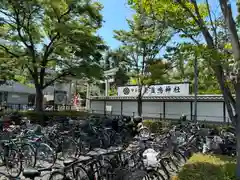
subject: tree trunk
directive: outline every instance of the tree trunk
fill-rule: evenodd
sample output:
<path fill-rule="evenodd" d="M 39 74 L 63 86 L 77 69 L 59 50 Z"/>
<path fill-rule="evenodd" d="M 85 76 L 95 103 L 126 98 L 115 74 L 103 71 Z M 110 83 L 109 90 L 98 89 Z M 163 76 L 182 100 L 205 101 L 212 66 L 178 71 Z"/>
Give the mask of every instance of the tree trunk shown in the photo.
<path fill-rule="evenodd" d="M 43 110 L 43 102 L 44 96 L 43 95 L 43 91 L 40 87 L 36 87 L 36 100 L 35 105 L 36 103 L 36 109 L 34 109 L 38 112 L 42 112 Z"/>
<path fill-rule="evenodd" d="M 235 91 L 236 91 L 236 116 L 237 114 L 236 119 L 236 127 L 237 149 L 237 180 L 240 180 L 240 83 L 237 83 Z"/>
<path fill-rule="evenodd" d="M 138 116 L 142 116 L 142 98 L 140 94 L 137 98 L 137 104 Z"/>

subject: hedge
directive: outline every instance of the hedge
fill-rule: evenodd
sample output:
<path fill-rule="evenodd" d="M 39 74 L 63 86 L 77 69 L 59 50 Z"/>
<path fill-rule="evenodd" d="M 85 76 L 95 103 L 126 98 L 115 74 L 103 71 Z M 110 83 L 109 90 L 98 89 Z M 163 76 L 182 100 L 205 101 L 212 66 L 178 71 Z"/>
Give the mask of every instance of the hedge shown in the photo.
<path fill-rule="evenodd" d="M 236 158 L 233 158 L 228 156 L 216 155 L 212 155 L 194 154 L 183 167 L 179 173 L 178 174 L 178 175 L 173 177 L 172 180 L 232 180 L 236 179 Z"/>
<path fill-rule="evenodd" d="M 89 114 L 88 112 L 72 111 L 46 111 L 42 112 L 28 111 L 19 111 L 18 113 L 22 115 L 23 117 L 27 117 L 33 123 L 37 123 L 43 125 L 45 125 L 47 121 L 50 121 L 55 120 L 61 118 L 70 117 L 74 118 L 75 117 L 86 118 Z M 3 116 L 10 113 L 8 112 L 9 113 L 2 114 L 2 116 Z"/>
<path fill-rule="evenodd" d="M 162 121 L 156 120 L 144 120 L 143 124 L 148 127 L 151 131 L 151 132 L 156 133 L 160 133 L 164 131 L 164 129 L 168 129 L 180 122 L 177 120 L 160 120 Z M 217 128 L 218 130 L 227 129 L 232 127 L 231 125 L 215 123 L 204 122 L 200 122 L 200 126 L 204 125 L 204 128 Z"/>

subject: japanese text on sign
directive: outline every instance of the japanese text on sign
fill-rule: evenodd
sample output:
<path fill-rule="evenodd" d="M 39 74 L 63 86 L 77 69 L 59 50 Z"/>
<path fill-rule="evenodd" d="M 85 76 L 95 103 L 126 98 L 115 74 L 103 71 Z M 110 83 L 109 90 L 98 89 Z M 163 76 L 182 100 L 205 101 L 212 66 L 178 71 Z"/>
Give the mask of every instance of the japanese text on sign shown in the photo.
<path fill-rule="evenodd" d="M 176 95 L 182 96 L 189 95 L 189 84 L 187 83 L 183 84 L 178 84 L 160 85 L 153 85 L 146 87 L 142 87 L 142 92 L 143 96 L 178 96 Z M 119 87 L 118 90 L 118 96 L 137 96 L 139 93 L 139 87 L 137 86 L 128 86 L 124 87 Z"/>

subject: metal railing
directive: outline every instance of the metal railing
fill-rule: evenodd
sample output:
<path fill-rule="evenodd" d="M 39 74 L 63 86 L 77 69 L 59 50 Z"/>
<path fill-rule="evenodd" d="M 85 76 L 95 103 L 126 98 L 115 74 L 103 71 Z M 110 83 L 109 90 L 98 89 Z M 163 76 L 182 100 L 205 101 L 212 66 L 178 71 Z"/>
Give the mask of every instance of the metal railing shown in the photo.
<path fill-rule="evenodd" d="M 5 105 L 0 105 L 0 112 L 17 111 L 24 111 L 34 109 L 34 106 L 33 105 L 25 104 L 12 104 L 9 103 Z M 72 105 L 53 105 L 51 109 L 51 110 L 60 111 L 68 111 L 75 110 L 75 107 Z M 47 107 L 50 105 L 47 105 L 43 107 Z"/>

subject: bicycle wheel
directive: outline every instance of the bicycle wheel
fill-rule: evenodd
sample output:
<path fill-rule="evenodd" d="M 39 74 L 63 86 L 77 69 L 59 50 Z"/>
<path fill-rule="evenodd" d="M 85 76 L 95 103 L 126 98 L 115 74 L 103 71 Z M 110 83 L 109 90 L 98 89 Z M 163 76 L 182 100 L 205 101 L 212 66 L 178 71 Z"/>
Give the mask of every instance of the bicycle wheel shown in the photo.
<path fill-rule="evenodd" d="M 55 172 L 52 172 L 48 180 L 65 180 L 66 178 L 65 174 L 63 172 L 57 171 L 53 171 Z"/>
<path fill-rule="evenodd" d="M 36 155 L 37 159 L 36 166 L 41 168 L 45 167 L 43 168 L 49 168 L 53 166 L 55 164 L 56 160 L 56 154 L 54 150 L 48 145 L 44 143 L 40 143 L 37 148 L 36 151 Z"/>
<path fill-rule="evenodd" d="M 151 180 L 165 180 L 165 177 L 160 173 L 154 170 L 149 170 L 148 172 L 147 170 L 147 175 L 146 179 Z"/>
<path fill-rule="evenodd" d="M 187 159 L 186 158 L 181 152 L 177 151 L 176 150 L 173 154 L 174 158 L 176 158 L 176 159 L 180 165 L 184 165 L 182 164 L 186 163 Z"/>
<path fill-rule="evenodd" d="M 87 171 L 82 167 L 78 166 L 76 169 L 76 173 L 75 178 L 77 180 L 90 180 L 90 176 L 89 176 Z"/>
<path fill-rule="evenodd" d="M 34 147 L 30 144 L 24 143 L 18 143 L 16 144 L 20 151 L 21 151 L 22 159 L 21 157 L 22 163 L 23 168 L 30 167 L 35 167 L 36 163 L 36 151 Z"/>
<path fill-rule="evenodd" d="M 61 145 L 62 155 L 63 159 L 71 158 L 75 158 L 77 156 L 78 152 L 78 146 L 76 142 L 72 139 L 68 137 L 63 137 L 63 142 L 62 140 Z"/>
<path fill-rule="evenodd" d="M 100 135 L 101 142 L 102 148 L 108 148 L 110 146 L 111 142 L 109 134 L 105 133 L 107 132 L 102 132 Z"/>
<path fill-rule="evenodd" d="M 172 172 L 174 172 L 178 171 L 178 167 L 171 158 L 163 158 L 161 161 L 162 164 L 166 169 L 169 173 Z"/>
<path fill-rule="evenodd" d="M 9 148 L 8 153 L 7 157 L 6 155 L 5 158 L 5 164 L 7 173 L 12 177 L 15 178 L 19 176 L 21 174 L 22 168 L 21 153 L 17 150 L 13 148 Z"/>
<path fill-rule="evenodd" d="M 146 171 L 142 170 L 135 170 L 135 171 L 127 173 L 123 178 L 122 180 L 142 180 L 146 178 L 148 174 Z"/>

